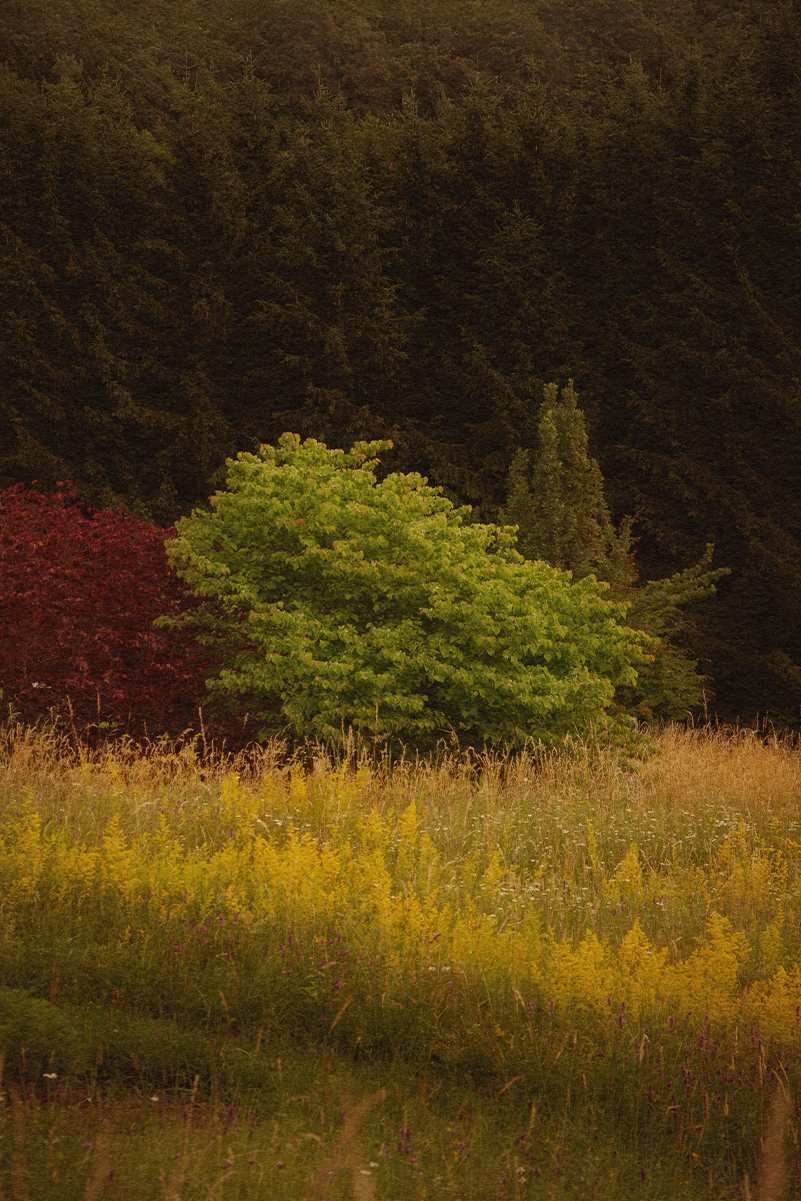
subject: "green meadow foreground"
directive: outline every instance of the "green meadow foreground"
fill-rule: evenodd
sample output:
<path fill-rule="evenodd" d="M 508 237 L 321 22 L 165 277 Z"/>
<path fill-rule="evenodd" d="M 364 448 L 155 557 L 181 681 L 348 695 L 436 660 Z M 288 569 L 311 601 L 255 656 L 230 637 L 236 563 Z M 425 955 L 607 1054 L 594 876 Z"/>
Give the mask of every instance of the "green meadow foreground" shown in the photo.
<path fill-rule="evenodd" d="M 791 743 L 744 733 L 663 729 L 656 754 L 638 763 L 584 750 L 512 759 L 336 766 L 322 755 L 288 763 L 275 746 L 246 761 L 201 761 L 193 748 L 137 754 L 123 746 L 75 755 L 54 736 L 17 727 L 0 740 L 0 1196 L 11 1198 L 254 1198 L 320 1201 L 461 1198 L 783 1198 L 801 1195 L 798 1125 L 801 893 L 801 754 Z"/>

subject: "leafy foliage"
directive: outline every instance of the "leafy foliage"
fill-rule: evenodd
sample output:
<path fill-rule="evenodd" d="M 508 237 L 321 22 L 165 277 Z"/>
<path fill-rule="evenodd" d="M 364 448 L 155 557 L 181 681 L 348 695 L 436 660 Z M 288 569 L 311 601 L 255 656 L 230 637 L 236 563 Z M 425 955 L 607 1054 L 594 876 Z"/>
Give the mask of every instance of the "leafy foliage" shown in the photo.
<path fill-rule="evenodd" d="M 395 473 L 376 483 L 377 454 L 391 446 L 387 442 L 357 443 L 349 454 L 286 433 L 276 447 L 262 446 L 258 455 L 242 453 L 229 466 L 227 490 L 211 497 L 211 509 L 181 520 L 166 552 L 174 569 L 196 592 L 248 610 L 245 633 L 257 650 L 240 652 L 208 687 L 263 696 L 296 733 L 340 741 L 347 725 L 374 737 L 410 741 L 422 749 L 451 736 L 461 744 L 520 744 L 529 737 L 549 742 L 572 731 L 590 734 L 595 726 L 620 739 L 632 734 L 632 719 L 606 715 L 617 685 L 634 684 L 647 639 L 618 624 L 621 610 L 602 598 L 603 586 L 588 578 L 571 585 L 566 576 L 542 563 L 526 563 L 514 548 L 513 532 L 495 526 L 463 523 L 470 510 L 458 509 L 419 475 Z M 184 618 L 160 617 L 156 625 L 195 624 L 203 619 L 191 613 Z"/>
<path fill-rule="evenodd" d="M 707 681 L 697 673 L 697 665 L 680 646 L 684 615 L 680 607 L 714 593 L 714 580 L 730 573 L 728 568 L 707 571 L 715 548 L 710 544 L 701 562 L 668 578 L 636 586 L 638 572 L 634 565 L 632 529 L 634 518 L 627 517 L 615 532 L 604 496 L 603 478 L 596 460 L 590 456 L 584 420 L 571 379 L 558 403 L 556 384 L 546 385 L 539 420 L 539 450 L 532 468 L 528 471 L 529 453 L 521 450 L 514 459 L 509 478 L 509 499 L 500 519 L 518 526 L 518 545 L 528 559 L 541 559 L 581 580 L 590 574 L 611 584 L 613 598 L 627 603 L 626 621 L 633 628 L 646 631 L 652 638 L 653 661 L 640 669 L 636 685 L 619 687 L 616 701 L 641 719 L 680 719 L 702 699 Z"/>
<path fill-rule="evenodd" d="M 168 569 L 163 539 L 171 533 L 117 510 L 85 516 L 69 502 L 75 495 L 61 490 L 55 495 L 23 491 L 19 485 L 0 493 L 0 682 L 3 698 L 24 721 L 32 722 L 52 711 L 69 718 L 75 730 L 87 733 L 91 727 L 117 734 L 124 728 L 131 735 L 180 734 L 198 726 L 198 706 L 203 703 L 201 674 L 218 661 L 219 645 L 205 653 L 177 631 L 156 632 L 151 625 L 156 616 L 194 602 L 192 596 Z M 221 728 L 208 722 L 208 734 L 236 735 L 236 728 L 223 720 Z"/>

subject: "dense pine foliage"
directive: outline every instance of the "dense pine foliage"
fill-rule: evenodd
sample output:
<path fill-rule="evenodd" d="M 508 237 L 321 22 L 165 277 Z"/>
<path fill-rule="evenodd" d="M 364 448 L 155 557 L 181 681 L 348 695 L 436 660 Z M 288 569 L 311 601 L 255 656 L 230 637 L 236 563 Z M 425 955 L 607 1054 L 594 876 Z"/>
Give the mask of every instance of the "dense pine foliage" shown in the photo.
<path fill-rule="evenodd" d="M 538 456 L 543 386 L 574 380 L 613 524 L 633 514 L 639 580 L 659 580 L 697 565 L 714 543 L 713 568 L 731 568 L 682 625 L 683 649 L 709 677 L 720 717 L 765 715 L 797 725 L 801 676 L 801 297 L 798 286 L 801 239 L 801 11 L 797 0 L 669 0 L 653 10 L 642 0 L 558 0 L 503 4 L 314 0 L 291 6 L 273 0 L 5 1 L 0 21 L 0 487 L 22 482 L 48 492 L 68 478 L 84 505 L 125 506 L 139 518 L 168 527 L 222 486 L 226 458 L 292 431 L 343 448 L 362 438 L 392 438 L 385 471 L 421 471 L 484 521 L 495 521 L 510 495 L 510 469 L 522 450 Z"/>

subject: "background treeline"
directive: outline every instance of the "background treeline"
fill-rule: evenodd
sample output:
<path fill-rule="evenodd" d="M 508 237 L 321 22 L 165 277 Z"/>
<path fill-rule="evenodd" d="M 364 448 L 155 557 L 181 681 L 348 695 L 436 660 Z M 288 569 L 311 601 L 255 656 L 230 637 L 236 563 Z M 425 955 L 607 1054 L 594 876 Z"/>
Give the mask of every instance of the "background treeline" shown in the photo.
<path fill-rule="evenodd" d="M 707 543 L 715 543 L 714 566 L 733 570 L 687 613 L 680 636 L 709 679 L 720 718 L 764 716 L 797 726 L 801 693 L 801 87 L 801 16 L 798 0 L 677 0 L 652 7 L 637 0 L 518 3 L 306 3 L 5 0 L 0 18 L 0 487 L 35 481 L 43 492 L 68 479 L 84 505 L 119 506 L 166 527 L 223 486 L 225 458 L 290 430 L 346 448 L 357 438 L 392 438 L 384 470 L 419 470 L 491 521 L 509 504 L 511 464 L 538 452 L 543 385 L 574 381 L 614 524 L 635 513 L 636 563 L 642 581 L 660 579 L 701 562 Z"/>

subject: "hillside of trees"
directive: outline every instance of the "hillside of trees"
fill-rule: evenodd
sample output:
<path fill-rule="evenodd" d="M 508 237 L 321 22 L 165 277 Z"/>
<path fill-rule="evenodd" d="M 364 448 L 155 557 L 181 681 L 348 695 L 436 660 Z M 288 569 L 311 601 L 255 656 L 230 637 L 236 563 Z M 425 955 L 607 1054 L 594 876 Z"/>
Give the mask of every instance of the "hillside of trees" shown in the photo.
<path fill-rule="evenodd" d="M 509 501 L 512 468 L 524 451 L 537 456 L 544 386 L 573 380 L 614 526 L 631 516 L 638 579 L 656 581 L 697 565 L 713 543 L 712 568 L 731 569 L 688 613 L 680 637 L 708 680 L 707 709 L 725 721 L 765 718 L 798 729 L 801 683 L 801 4 L 794 0 L 514 0 L 485 5 L 473 0 L 310 0 L 299 5 L 273 0 L 4 0 L 0 22 L 0 489 L 20 482 L 48 492 L 67 479 L 85 506 L 122 506 L 143 519 L 167 526 L 206 501 L 225 480 L 225 458 L 291 431 L 345 449 L 358 439 L 391 438 L 383 471 L 420 471 L 483 521 L 497 520 Z"/>

